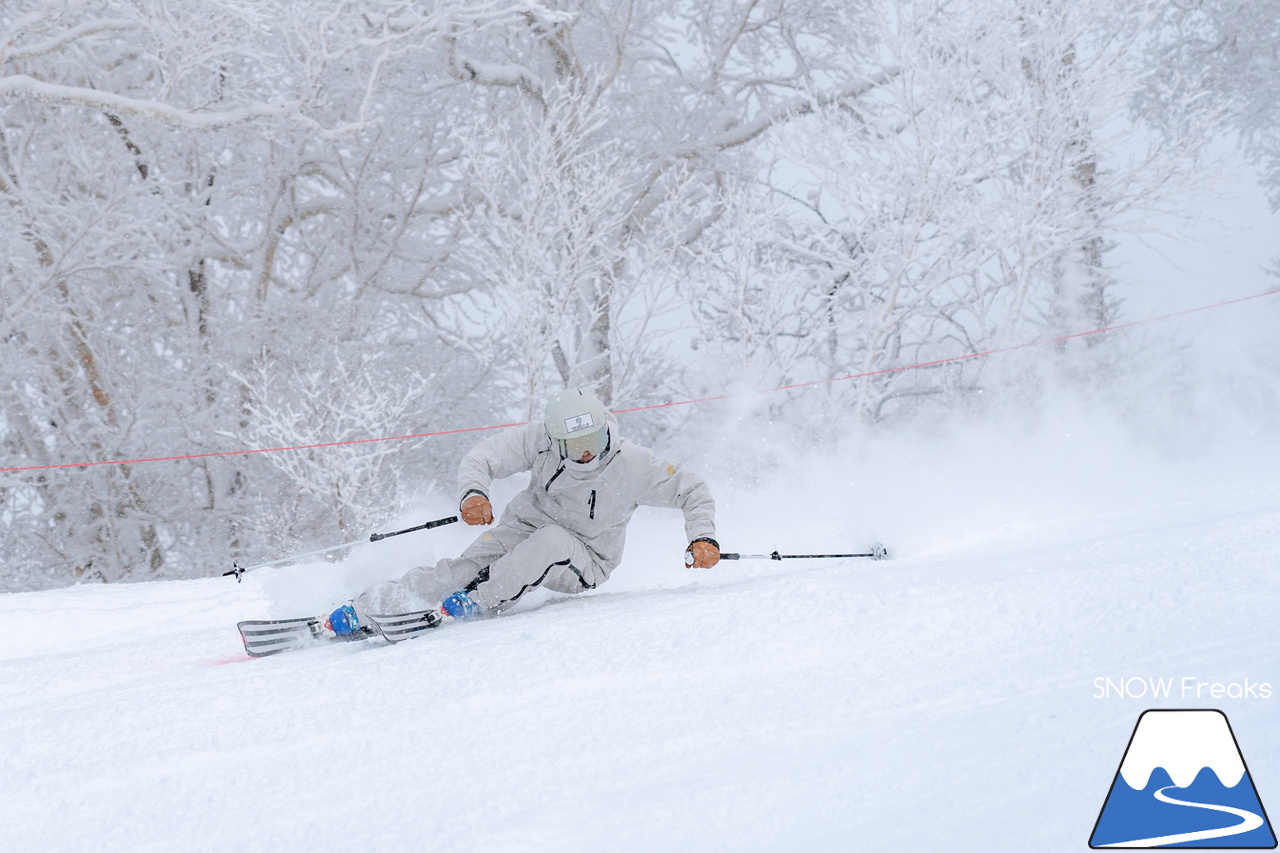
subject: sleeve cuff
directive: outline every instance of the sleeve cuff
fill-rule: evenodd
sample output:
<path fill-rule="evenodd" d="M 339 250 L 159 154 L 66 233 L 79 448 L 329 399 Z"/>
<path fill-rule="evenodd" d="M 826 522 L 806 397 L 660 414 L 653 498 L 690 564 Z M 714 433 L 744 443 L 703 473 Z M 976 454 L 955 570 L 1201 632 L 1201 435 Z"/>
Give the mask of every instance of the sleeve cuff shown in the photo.
<path fill-rule="evenodd" d="M 488 496 L 482 491 L 478 489 L 470 489 L 462 495 L 462 496 L 459 500 L 459 506 L 468 499 L 471 495 L 478 495 L 487 500 L 489 500 Z"/>

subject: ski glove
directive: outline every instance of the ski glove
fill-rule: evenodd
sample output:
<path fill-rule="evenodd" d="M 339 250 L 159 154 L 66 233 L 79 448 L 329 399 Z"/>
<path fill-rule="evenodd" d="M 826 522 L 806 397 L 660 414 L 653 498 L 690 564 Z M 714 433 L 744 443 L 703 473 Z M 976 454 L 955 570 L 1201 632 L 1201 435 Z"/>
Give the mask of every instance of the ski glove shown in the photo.
<path fill-rule="evenodd" d="M 685 554 L 685 562 L 687 566 L 694 568 L 710 568 L 716 565 L 720 559 L 720 551 L 717 541 L 707 538 L 702 538 L 691 542 Z"/>
<path fill-rule="evenodd" d="M 477 492 L 472 492 L 461 502 L 460 513 L 464 522 L 469 525 L 487 525 L 492 523 L 494 518 L 491 504 L 487 497 Z"/>

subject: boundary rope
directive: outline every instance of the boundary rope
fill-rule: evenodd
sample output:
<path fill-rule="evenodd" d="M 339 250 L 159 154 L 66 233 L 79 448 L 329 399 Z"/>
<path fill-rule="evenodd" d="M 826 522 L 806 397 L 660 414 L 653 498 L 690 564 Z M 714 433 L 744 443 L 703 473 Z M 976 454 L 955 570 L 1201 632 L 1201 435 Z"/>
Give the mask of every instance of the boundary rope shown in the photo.
<path fill-rule="evenodd" d="M 1086 331 L 1073 333 L 994 349 L 908 365 L 885 368 L 838 377 L 801 382 L 758 391 L 753 393 L 768 393 L 816 386 L 820 385 L 941 365 L 969 360 L 1121 330 L 1211 310 L 1268 296 L 1280 294 L 1280 287 L 1268 291 L 1212 304 Z M 727 394 L 696 399 L 617 410 L 614 414 L 620 414 L 666 408 L 705 402 L 729 399 L 737 395 Z"/>
<path fill-rule="evenodd" d="M 1162 315 L 1080 332 L 967 354 L 907 365 L 885 368 L 837 377 L 806 381 L 753 392 L 763 394 L 797 389 L 960 362 L 1127 329 L 1207 311 L 1279 294 L 1280 287 L 1268 291 Z M 215 458 L 288 451 L 316 449 L 391 441 L 419 439 L 474 432 L 488 431 L 523 425 L 527 422 L 463 428 L 398 436 L 383 437 L 269 448 L 259 448 L 124 460 L 110 460 L 47 465 L 0 468 L 0 473 L 26 472 Z M 730 399 L 739 395 L 724 394 L 713 396 L 614 410 L 614 414 L 634 413 Z"/>

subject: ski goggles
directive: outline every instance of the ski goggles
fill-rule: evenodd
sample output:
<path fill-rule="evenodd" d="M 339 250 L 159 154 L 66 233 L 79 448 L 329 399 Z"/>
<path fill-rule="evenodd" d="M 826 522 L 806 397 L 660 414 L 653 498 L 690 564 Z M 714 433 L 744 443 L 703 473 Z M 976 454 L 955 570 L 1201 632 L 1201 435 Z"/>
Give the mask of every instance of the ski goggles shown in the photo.
<path fill-rule="evenodd" d="M 592 432 L 573 436 L 566 439 L 554 439 L 561 458 L 577 461 L 587 452 L 591 453 L 593 458 L 601 456 L 609 446 L 609 432 L 606 426 Z"/>

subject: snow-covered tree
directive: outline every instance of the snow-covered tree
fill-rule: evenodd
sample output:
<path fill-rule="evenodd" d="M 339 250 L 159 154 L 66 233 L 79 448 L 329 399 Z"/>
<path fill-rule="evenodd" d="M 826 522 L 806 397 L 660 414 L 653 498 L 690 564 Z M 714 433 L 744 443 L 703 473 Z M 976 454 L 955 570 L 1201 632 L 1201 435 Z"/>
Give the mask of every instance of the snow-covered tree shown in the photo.
<path fill-rule="evenodd" d="M 1164 36 L 1152 49 L 1155 72 L 1147 88 L 1138 101 L 1147 114 L 1159 119 L 1174 139 L 1189 132 L 1190 117 L 1178 107 L 1195 96 L 1211 102 L 1222 125 L 1238 132 L 1247 153 L 1255 159 L 1274 206 L 1280 208 L 1280 77 L 1280 4 L 1272 0 L 1198 0 L 1192 3 L 1167 4 L 1163 18 Z"/>
<path fill-rule="evenodd" d="M 795 262 L 821 271 L 809 323 L 811 359 L 819 375 L 863 374 L 847 403 L 861 421 L 879 419 L 893 402 L 898 411 L 911 411 L 915 400 L 962 396 L 978 385 L 985 363 L 948 363 L 926 371 L 884 372 L 906 364 L 952 359 L 1038 337 L 1054 337 L 1106 326 L 1116 315 L 1104 250 L 1122 229 L 1140 228 L 1172 192 L 1196 176 L 1196 157 L 1208 135 L 1188 134 L 1172 145 L 1148 132 L 1128 114 L 1131 100 L 1146 82 L 1147 67 L 1140 61 L 1159 10 L 1152 4 L 1010 2 L 885 4 L 850 11 L 844 22 L 853 60 L 863 56 L 856 73 L 875 82 L 856 102 L 814 108 L 811 116 L 788 125 L 763 147 L 777 158 L 769 172 L 774 189 L 793 200 L 797 216 L 772 239 L 792 243 Z M 1195 98 L 1181 104 L 1190 113 Z"/>
<path fill-rule="evenodd" d="M 445 72 L 444 33 L 459 27 L 483 29 L 532 8 L 526 3 L 462 3 L 410 8 L 397 3 L 212 3 L 176 7 L 103 0 L 9 3 L 0 12 L 0 228 L 5 251 L 0 269 L 2 437 L 9 467 L 241 450 L 253 439 L 255 390 L 232 377 L 250 375 L 263 356 L 284 376 L 309 368 L 323 346 L 355 365 L 369 351 L 403 365 L 416 358 L 431 372 L 444 360 L 466 374 L 468 355 L 444 357 L 423 318 L 458 285 L 434 275 L 447 257 L 457 181 L 451 172 L 450 113 L 466 106 Z M 8 564 L 25 572 L 106 579 L 207 571 L 202 562 L 281 547 L 286 525 L 267 525 L 247 539 L 240 529 L 284 502 L 292 481 L 259 459 L 234 458 L 9 475 L 0 522 Z M 422 423 L 391 424 L 387 416 L 364 424 L 372 435 L 418 431 Z M 438 399 L 422 417 L 445 418 L 465 399 Z M 346 497 L 333 496 L 330 527 L 339 523 Z M 324 423 L 330 403 L 318 399 L 311 422 Z"/>
<path fill-rule="evenodd" d="M 271 445 L 357 441 L 533 417 L 553 385 L 591 385 L 613 405 L 858 373 L 958 355 L 1105 322 L 1115 309 L 1104 251 L 1117 228 L 1156 202 L 1184 162 L 1140 145 L 1123 111 L 1171 28 L 1155 0 L 863 2 L 724 0 L 557 0 L 553 2 L 348 0 L 225 0 L 185 5 L 146 0 L 12 0 L 0 8 L 0 445 L 8 469 L 183 455 L 163 463 L 30 470 L 0 475 L 0 541 L 11 583 L 197 574 L 350 533 L 431 481 L 448 481 L 456 456 L 440 442 L 400 449 L 369 442 L 276 458 L 241 452 Z M 974 363 L 831 386 L 826 407 L 868 420 L 915 411 L 915 400 L 967 395 L 983 379 Z M 1190 128 L 1200 90 L 1172 85 L 1166 95 Z M 1184 134 L 1169 149 L 1194 150 L 1200 137 Z"/>
<path fill-rule="evenodd" d="M 519 218 L 533 203 L 488 198 L 480 209 L 494 219 L 494 241 L 504 243 L 477 272 L 487 282 L 514 276 L 516 289 L 532 286 L 511 264 L 537 264 L 544 281 L 561 283 L 579 307 L 536 322 L 545 341 L 527 353 L 534 376 L 553 360 L 558 381 L 594 386 L 607 402 L 617 396 L 615 373 L 634 352 L 617 334 L 641 291 L 650 305 L 663 302 L 644 284 L 647 253 L 667 254 L 699 236 L 720 216 L 719 187 L 727 174 L 750 168 L 743 151 L 769 130 L 821 105 L 848 102 L 866 90 L 867 81 L 846 74 L 839 61 L 846 48 L 827 3 L 599 2 L 580 0 L 560 5 L 553 16 L 529 14 L 515 26 L 474 37 L 459 36 L 449 55 L 454 72 L 491 108 L 496 136 L 486 151 L 499 157 L 508 179 L 533 175 L 531 197 L 541 198 L 549 182 L 566 195 L 554 204 L 559 223 L 551 227 L 545 217 Z M 595 218 L 588 244 L 570 232 L 582 222 L 588 198 Z M 494 187 L 493 169 L 481 173 L 481 184 Z M 524 102 L 520 110 L 503 105 L 510 101 Z M 564 301 L 546 297 L 540 301 L 560 306 Z M 524 238 L 511 231 L 527 227 Z M 514 247 L 535 244 L 523 253 Z"/>

